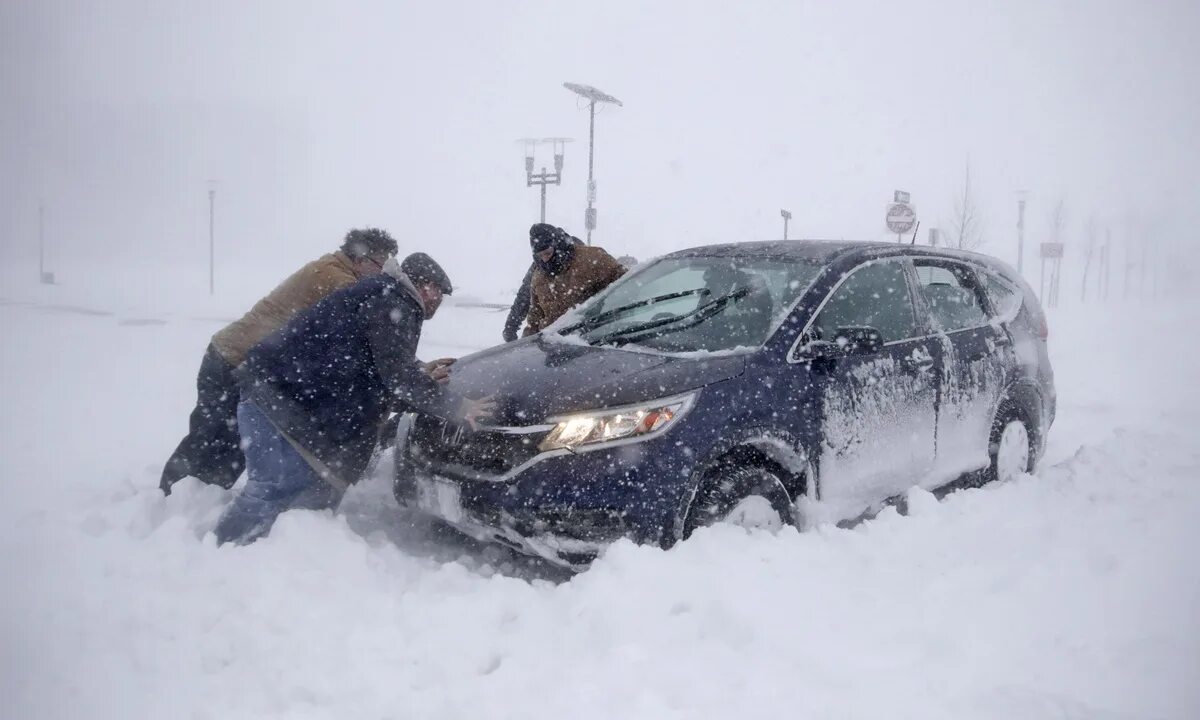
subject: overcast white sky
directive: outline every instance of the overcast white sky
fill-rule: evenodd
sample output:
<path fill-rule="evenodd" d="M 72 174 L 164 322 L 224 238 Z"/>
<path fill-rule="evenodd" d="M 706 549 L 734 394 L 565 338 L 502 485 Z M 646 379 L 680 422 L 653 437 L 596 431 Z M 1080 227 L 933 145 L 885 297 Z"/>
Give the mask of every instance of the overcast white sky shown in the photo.
<path fill-rule="evenodd" d="M 550 190 L 549 219 L 581 236 L 585 199 L 587 115 L 561 82 L 594 84 L 625 102 L 597 118 L 598 245 L 640 257 L 706 242 L 779 237 L 781 206 L 794 212 L 793 235 L 886 240 L 882 212 L 894 188 L 910 190 L 925 228 L 948 222 L 968 157 L 992 253 L 1014 257 L 1016 192 L 1028 189 L 1030 239 L 1044 235 L 1049 207 L 1064 196 L 1073 234 L 1092 213 L 1122 234 L 1133 216 L 1163 235 L 1193 234 L 1200 221 L 1200 2 L 725 2 L 323 3 L 218 1 L 72 2 L 0 0 L 0 254 L 9 265 L 35 258 L 39 199 L 47 205 L 47 232 L 59 268 L 111 258 L 134 270 L 174 261 L 207 278 L 207 180 L 217 179 L 218 275 L 243 266 L 276 280 L 336 243 L 350 226 L 376 225 L 392 231 L 404 251 L 425 250 L 442 260 L 458 284 L 488 289 L 515 285 L 528 261 L 527 228 L 537 217 L 537 193 L 525 186 L 520 136 L 564 135 L 578 139 L 567 150 L 565 184 Z"/>

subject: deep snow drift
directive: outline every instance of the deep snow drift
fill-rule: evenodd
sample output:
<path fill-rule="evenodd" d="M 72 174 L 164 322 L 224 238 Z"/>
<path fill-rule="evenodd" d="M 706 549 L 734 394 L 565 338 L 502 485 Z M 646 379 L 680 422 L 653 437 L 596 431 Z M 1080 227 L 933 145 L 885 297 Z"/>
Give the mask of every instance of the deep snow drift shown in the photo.
<path fill-rule="evenodd" d="M 208 533 L 229 494 L 190 483 L 165 500 L 155 488 L 160 467 L 184 429 L 196 370 L 207 336 L 239 311 L 239 303 L 196 301 L 150 312 L 131 304 L 104 307 L 61 288 L 8 288 L 0 305 L 0 488 L 3 649 L 0 685 L 5 717 L 624 718 L 745 717 L 866 718 L 1190 718 L 1200 716 L 1200 565 L 1193 556 L 1200 539 L 1200 391 L 1193 377 L 1195 351 L 1180 351 L 1200 319 L 1200 311 L 1161 304 L 1051 312 L 1051 344 L 1060 395 L 1059 419 L 1040 471 L 1013 483 L 947 495 L 912 494 L 907 518 L 891 510 L 855 528 L 769 534 L 716 527 L 669 552 L 619 543 L 588 572 L 568 580 L 496 549 L 483 549 L 440 536 L 401 514 L 389 496 L 387 464 L 349 494 L 339 513 L 289 512 L 268 538 L 246 548 L 216 548 Z M 498 339 L 504 316 L 495 310 L 447 306 L 427 327 L 422 356 L 460 355 Z"/>

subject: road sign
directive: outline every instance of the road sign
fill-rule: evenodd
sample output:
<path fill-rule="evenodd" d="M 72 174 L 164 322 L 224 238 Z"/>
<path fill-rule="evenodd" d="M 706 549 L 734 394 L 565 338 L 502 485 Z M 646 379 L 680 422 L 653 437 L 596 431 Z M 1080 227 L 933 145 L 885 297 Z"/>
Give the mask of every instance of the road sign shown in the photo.
<path fill-rule="evenodd" d="M 1063 257 L 1064 247 L 1063 243 L 1057 243 L 1045 242 L 1040 245 L 1041 252 L 1040 254 L 1042 259 L 1060 259 Z"/>
<path fill-rule="evenodd" d="M 905 191 L 895 190 L 894 193 L 894 202 L 899 203 L 910 204 L 910 193 Z"/>
<path fill-rule="evenodd" d="M 889 231 L 898 234 L 903 234 L 911 231 L 916 223 L 916 215 L 915 210 L 910 204 L 899 202 L 895 202 L 888 205 L 886 216 L 886 224 Z"/>

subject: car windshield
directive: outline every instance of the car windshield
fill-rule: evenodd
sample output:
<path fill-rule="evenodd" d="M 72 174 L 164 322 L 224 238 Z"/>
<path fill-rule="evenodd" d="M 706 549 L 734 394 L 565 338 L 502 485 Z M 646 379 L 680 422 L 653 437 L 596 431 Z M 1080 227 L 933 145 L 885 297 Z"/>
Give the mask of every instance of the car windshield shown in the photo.
<path fill-rule="evenodd" d="M 760 346 L 820 269 L 820 264 L 802 259 L 695 256 L 660 260 L 609 288 L 587 305 L 575 322 L 560 330 L 563 335 L 577 335 L 590 344 L 636 345 L 666 352 L 717 351 Z"/>

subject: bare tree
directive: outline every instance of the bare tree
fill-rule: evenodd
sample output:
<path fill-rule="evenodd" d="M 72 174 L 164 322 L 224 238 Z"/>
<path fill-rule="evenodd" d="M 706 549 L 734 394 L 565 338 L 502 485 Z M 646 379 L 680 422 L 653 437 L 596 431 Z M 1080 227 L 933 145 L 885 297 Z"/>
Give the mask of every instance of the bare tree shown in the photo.
<path fill-rule="evenodd" d="M 1065 233 L 1067 220 L 1065 208 L 1065 199 L 1060 198 L 1048 216 L 1049 233 L 1051 242 L 1062 245 Z M 1049 300 L 1048 305 L 1052 307 L 1057 307 L 1061 264 L 1061 257 L 1051 260 L 1051 274 L 1048 291 Z M 1046 261 L 1045 256 L 1043 256 L 1042 264 L 1044 276 Z M 1047 289 L 1043 289 L 1042 296 L 1046 297 Z"/>
<path fill-rule="evenodd" d="M 1048 223 L 1051 242 L 1058 243 L 1062 243 L 1065 232 L 1067 221 L 1065 207 L 1065 198 L 1060 198 L 1048 216 Z"/>
<path fill-rule="evenodd" d="M 967 250 L 976 250 L 985 244 L 982 215 L 972 193 L 970 163 L 967 162 L 963 188 L 961 194 L 956 195 L 954 203 L 954 215 L 950 224 L 948 241 L 951 247 Z"/>
<path fill-rule="evenodd" d="M 1098 231 L 1097 222 L 1094 216 L 1090 216 L 1086 225 L 1084 240 L 1084 264 L 1082 276 L 1081 299 L 1081 303 L 1086 301 L 1088 279 L 1095 251 Z"/>

